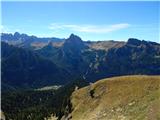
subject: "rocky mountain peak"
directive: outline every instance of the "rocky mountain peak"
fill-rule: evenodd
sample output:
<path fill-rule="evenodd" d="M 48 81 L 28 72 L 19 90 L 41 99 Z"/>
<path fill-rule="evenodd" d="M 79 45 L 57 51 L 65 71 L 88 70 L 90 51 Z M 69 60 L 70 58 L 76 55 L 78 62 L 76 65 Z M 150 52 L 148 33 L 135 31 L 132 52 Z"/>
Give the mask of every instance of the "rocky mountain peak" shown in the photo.
<path fill-rule="evenodd" d="M 136 39 L 137 38 L 129 38 L 127 42 L 128 45 L 133 45 L 137 46 L 144 45 L 148 46 L 149 45 L 160 45 L 157 43 L 148 41 Z"/>
<path fill-rule="evenodd" d="M 127 44 L 136 45 L 137 46 L 141 44 L 141 40 L 134 38 L 129 38 L 127 42 Z"/>
<path fill-rule="evenodd" d="M 79 45 L 83 44 L 83 42 L 79 36 L 72 34 L 71 34 L 68 39 L 66 39 L 65 43 L 71 43 L 75 45 Z"/>
<path fill-rule="evenodd" d="M 71 34 L 69 38 L 65 40 L 65 41 L 63 46 L 69 48 L 73 48 L 76 49 L 74 48 L 79 49 L 85 48 L 83 47 L 85 46 L 82 40 L 79 36 L 72 34 Z"/>
<path fill-rule="evenodd" d="M 14 37 L 20 37 L 20 33 L 19 32 L 15 32 L 14 35 Z"/>

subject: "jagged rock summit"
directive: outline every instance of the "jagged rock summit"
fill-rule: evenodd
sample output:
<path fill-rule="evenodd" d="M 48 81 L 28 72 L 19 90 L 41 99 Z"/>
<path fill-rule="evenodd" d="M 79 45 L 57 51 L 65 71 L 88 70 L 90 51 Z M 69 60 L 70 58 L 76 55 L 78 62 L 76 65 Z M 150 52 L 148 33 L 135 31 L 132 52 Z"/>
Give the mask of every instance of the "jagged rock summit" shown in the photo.
<path fill-rule="evenodd" d="M 74 50 L 78 50 L 78 51 L 83 49 L 84 47 L 85 49 L 85 45 L 81 38 L 79 36 L 72 34 L 69 36 L 70 37 L 66 39 L 63 45 L 64 48 L 66 49 L 70 49 L 74 51 Z"/>

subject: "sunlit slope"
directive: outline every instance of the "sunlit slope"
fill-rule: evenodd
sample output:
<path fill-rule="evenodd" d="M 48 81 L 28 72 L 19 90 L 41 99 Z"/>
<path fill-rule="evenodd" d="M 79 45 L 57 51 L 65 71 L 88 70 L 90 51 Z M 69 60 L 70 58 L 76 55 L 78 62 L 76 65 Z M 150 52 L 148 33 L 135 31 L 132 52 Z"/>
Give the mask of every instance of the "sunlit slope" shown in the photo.
<path fill-rule="evenodd" d="M 77 90 L 72 94 L 71 101 L 73 109 L 73 110 L 70 116 L 74 120 L 160 120 L 160 76 L 124 76 L 122 77 L 117 77 L 105 79 L 99 81 L 91 85 L 81 89 Z"/>

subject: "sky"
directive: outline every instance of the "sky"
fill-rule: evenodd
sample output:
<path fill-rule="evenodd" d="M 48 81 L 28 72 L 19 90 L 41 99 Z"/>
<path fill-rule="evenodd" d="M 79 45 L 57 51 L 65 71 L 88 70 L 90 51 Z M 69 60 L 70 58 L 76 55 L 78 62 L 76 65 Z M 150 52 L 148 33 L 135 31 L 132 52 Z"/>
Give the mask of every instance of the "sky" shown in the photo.
<path fill-rule="evenodd" d="M 46 2 L 42 1 L 37 2 L 37 1 L 33 2 L 17 1 L 12 2 L 8 1 L 3 1 L 1 4 L 1 32 L 12 33 L 16 32 L 25 33 L 31 35 L 35 35 L 39 37 L 50 37 L 67 38 L 72 33 L 73 33 L 79 36 L 84 40 L 112 40 L 125 41 L 129 38 L 135 38 L 152 41 L 160 42 L 160 33 L 159 29 L 160 27 L 160 23 L 159 19 L 160 13 L 159 6 L 160 8 L 160 2 L 143 1 L 139 2 L 137 1 L 127 2 L 110 2 L 112 1 L 106 2 L 103 1 L 99 2 L 92 1 L 84 2 L 64 2 L 66 1 L 56 2 L 50 1 Z"/>

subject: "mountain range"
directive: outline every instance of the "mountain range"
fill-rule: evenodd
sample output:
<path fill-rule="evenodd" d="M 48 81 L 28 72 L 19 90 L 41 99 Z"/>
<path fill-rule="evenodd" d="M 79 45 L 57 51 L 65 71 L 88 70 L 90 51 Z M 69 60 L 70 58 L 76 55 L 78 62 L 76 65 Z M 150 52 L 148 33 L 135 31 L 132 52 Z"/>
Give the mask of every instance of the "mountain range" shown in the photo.
<path fill-rule="evenodd" d="M 13 34 L 1 33 L 2 62 L 2 89 L 29 88 L 35 88 L 52 85 L 64 85 L 68 83 L 77 79 L 84 79 L 88 82 L 94 82 L 100 79 L 108 77 L 127 75 L 147 74 L 148 75 L 160 75 L 160 44 L 158 43 L 143 40 L 139 40 L 134 38 L 129 38 L 127 42 L 121 41 L 83 41 L 79 36 L 72 34 L 66 39 L 54 38 L 39 38 L 35 36 L 30 36 L 16 32 Z"/>
<path fill-rule="evenodd" d="M 159 119 L 159 92 L 160 92 L 159 88 L 160 81 L 159 77 L 160 73 L 160 44 L 154 42 L 136 39 L 137 38 L 130 38 L 126 41 L 116 41 L 112 40 L 96 41 L 83 41 L 79 36 L 72 34 L 67 38 L 41 38 L 34 36 L 30 36 L 16 32 L 15 34 L 1 33 L 1 87 L 2 119 L 11 120 L 72 120 L 93 120 L 97 119 L 104 120 L 108 119 L 117 120 L 138 120 Z"/>

